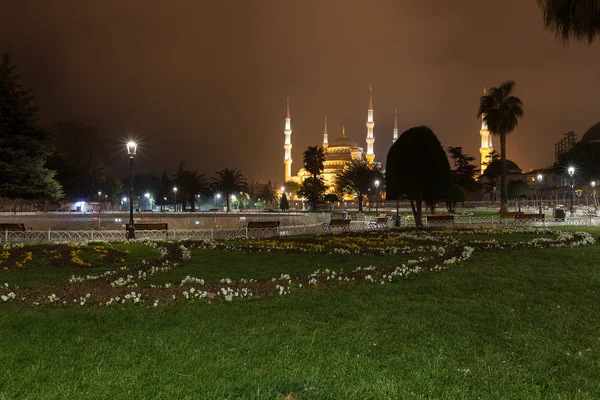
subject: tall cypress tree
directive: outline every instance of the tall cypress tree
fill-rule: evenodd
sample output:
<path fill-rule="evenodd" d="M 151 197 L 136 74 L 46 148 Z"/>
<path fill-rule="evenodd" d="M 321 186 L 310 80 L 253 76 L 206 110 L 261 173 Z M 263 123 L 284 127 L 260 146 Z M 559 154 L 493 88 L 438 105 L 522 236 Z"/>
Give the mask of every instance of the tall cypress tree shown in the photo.
<path fill-rule="evenodd" d="M 0 65 L 0 197 L 15 199 L 19 198 L 28 199 L 47 199 L 58 200 L 62 195 L 61 185 L 54 179 L 55 172 L 46 168 L 46 160 L 50 153 L 48 132 L 38 125 L 38 107 L 34 104 L 35 96 L 33 89 L 23 87 L 19 81 L 20 77 L 11 61 L 11 53 L 7 51 L 2 54 Z"/>

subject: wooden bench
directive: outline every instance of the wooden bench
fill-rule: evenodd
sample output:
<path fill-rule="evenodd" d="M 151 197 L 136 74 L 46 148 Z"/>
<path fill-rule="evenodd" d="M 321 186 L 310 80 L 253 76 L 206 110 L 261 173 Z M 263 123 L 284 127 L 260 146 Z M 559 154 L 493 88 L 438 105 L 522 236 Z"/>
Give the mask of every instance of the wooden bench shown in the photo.
<path fill-rule="evenodd" d="M 516 219 L 516 216 L 519 215 L 524 215 L 524 213 L 522 212 L 500 212 L 500 219 Z"/>
<path fill-rule="evenodd" d="M 527 214 L 521 213 L 523 214 L 519 214 L 515 215 L 515 219 L 518 220 L 544 220 L 545 215 L 543 214 Z"/>
<path fill-rule="evenodd" d="M 333 219 L 328 223 L 324 223 L 322 228 L 331 230 L 333 228 L 339 228 L 344 231 L 349 230 L 350 226 L 350 219 Z"/>
<path fill-rule="evenodd" d="M 134 230 L 136 231 L 147 232 L 167 232 L 168 230 L 168 224 L 166 223 L 134 223 Z M 129 231 L 130 227 L 130 223 L 126 223 L 126 231 Z"/>
<path fill-rule="evenodd" d="M 249 221 L 247 227 L 249 229 L 272 229 L 277 230 L 280 224 L 280 221 Z"/>
<path fill-rule="evenodd" d="M 430 215 L 426 215 L 426 220 L 428 225 L 431 222 L 451 222 L 451 224 L 454 220 L 454 215 L 448 214 L 434 214 Z"/>
<path fill-rule="evenodd" d="M 383 228 L 387 227 L 388 220 L 387 217 L 383 216 L 384 217 L 379 217 L 375 220 L 370 222 L 369 225 L 372 228 Z"/>
<path fill-rule="evenodd" d="M 19 231 L 23 232 L 27 231 L 31 231 L 33 229 L 30 227 L 26 228 L 24 224 L 20 223 L 0 223 L 0 231 Z"/>

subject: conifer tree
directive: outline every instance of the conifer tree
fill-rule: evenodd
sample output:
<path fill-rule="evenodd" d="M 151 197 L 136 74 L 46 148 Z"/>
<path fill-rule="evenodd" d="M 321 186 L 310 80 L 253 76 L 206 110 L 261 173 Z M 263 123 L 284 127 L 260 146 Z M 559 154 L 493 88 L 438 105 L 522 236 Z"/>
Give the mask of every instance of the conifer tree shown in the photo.
<path fill-rule="evenodd" d="M 19 198 L 28 199 L 47 199 L 56 200 L 63 196 L 61 186 L 54 178 L 55 172 L 46 168 L 46 160 L 50 153 L 48 132 L 38 125 L 38 107 L 34 104 L 35 96 L 33 89 L 25 89 L 20 82 L 20 77 L 16 71 L 16 66 L 11 62 L 12 54 L 7 51 L 2 54 L 0 62 L 0 197 L 15 199 Z"/>

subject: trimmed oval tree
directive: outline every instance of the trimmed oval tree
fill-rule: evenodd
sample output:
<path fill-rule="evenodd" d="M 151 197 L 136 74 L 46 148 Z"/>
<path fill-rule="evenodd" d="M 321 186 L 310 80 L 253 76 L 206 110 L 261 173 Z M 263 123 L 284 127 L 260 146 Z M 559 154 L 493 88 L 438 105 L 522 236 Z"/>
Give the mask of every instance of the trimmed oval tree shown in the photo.
<path fill-rule="evenodd" d="M 468 196 L 466 192 L 459 184 L 453 183 L 450 187 L 445 199 L 446 199 L 446 207 L 449 213 L 455 214 L 456 209 L 456 203 L 463 203 L 468 200 Z"/>
<path fill-rule="evenodd" d="M 386 166 L 386 200 L 398 200 L 405 195 L 410 201 L 417 228 L 423 228 L 422 211 L 423 201 L 427 199 L 443 198 L 447 193 L 452 183 L 451 169 L 445 152 L 439 140 L 432 130 L 425 126 L 411 128 L 403 133 L 388 151 Z"/>

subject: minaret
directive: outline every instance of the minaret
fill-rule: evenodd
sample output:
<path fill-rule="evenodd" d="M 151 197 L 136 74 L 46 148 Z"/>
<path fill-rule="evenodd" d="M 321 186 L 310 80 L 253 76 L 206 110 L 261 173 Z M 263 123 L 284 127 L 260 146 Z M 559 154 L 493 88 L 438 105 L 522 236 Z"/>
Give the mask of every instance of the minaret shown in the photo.
<path fill-rule="evenodd" d="M 328 140 L 327 121 L 327 115 L 325 115 L 324 130 L 323 144 L 322 146 L 324 150 L 326 150 L 328 146 Z"/>
<path fill-rule="evenodd" d="M 291 180 L 291 166 L 292 162 L 291 153 L 292 146 L 291 141 L 291 133 L 292 135 L 289 101 L 289 95 L 286 100 L 286 113 L 284 135 L 285 133 L 284 152 L 284 163 L 285 169 L 284 178 L 284 182 L 287 182 Z"/>
<path fill-rule="evenodd" d="M 489 131 L 486 122 L 484 121 L 485 115 L 483 113 L 482 117 L 480 133 L 481 141 L 480 153 L 481 157 L 480 170 L 480 175 L 483 174 L 487 166 L 486 164 L 491 161 L 489 158 L 491 152 L 493 151 L 492 136 Z M 487 92 L 485 86 L 484 88 L 484 96 Z"/>
<path fill-rule="evenodd" d="M 367 147 L 367 151 L 366 158 L 369 163 L 373 163 L 375 158 L 373 147 L 375 139 L 374 140 L 373 131 L 374 126 L 373 109 L 372 92 L 372 88 L 370 85 L 369 99 L 369 103 L 368 116 L 366 124 L 367 130 L 367 135 L 366 139 Z"/>
<path fill-rule="evenodd" d="M 397 109 L 395 109 L 395 116 L 393 134 L 393 142 L 391 143 L 395 143 L 395 142 L 398 138 L 398 130 L 397 113 Z"/>

